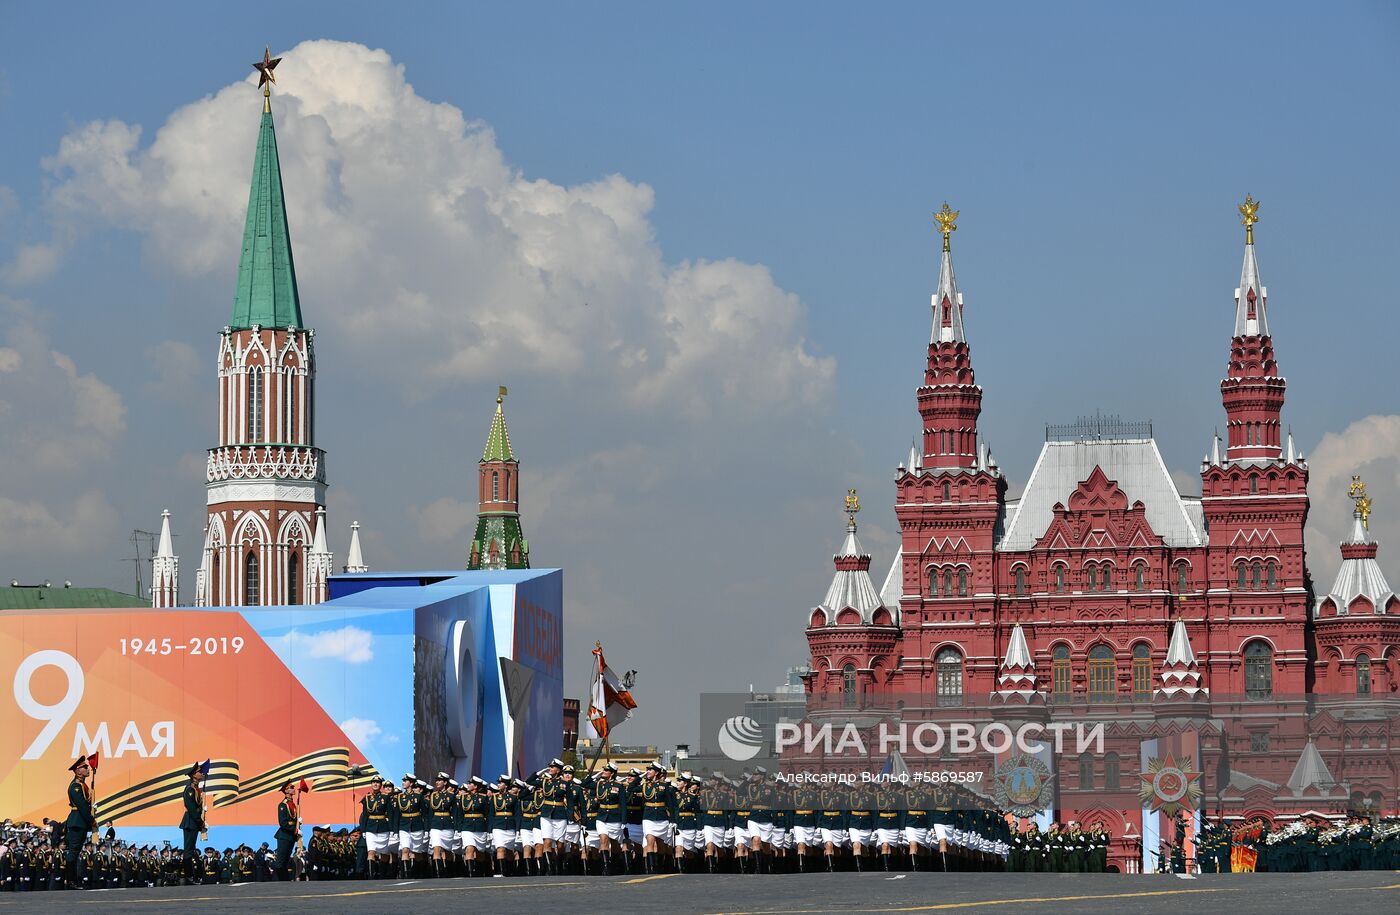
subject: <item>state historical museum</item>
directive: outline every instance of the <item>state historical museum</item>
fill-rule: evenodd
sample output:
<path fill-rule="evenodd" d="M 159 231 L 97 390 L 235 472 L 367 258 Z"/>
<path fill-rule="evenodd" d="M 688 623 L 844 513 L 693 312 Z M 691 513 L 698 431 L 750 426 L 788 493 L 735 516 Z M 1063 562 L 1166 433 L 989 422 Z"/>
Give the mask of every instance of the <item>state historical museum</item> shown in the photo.
<path fill-rule="evenodd" d="M 852 515 L 828 594 L 809 616 L 810 673 L 804 679 L 811 707 L 876 707 L 896 696 L 900 716 L 1015 697 L 1043 705 L 1051 717 L 1074 718 L 1107 706 L 1126 716 L 1165 697 L 1243 707 L 1254 700 L 1294 701 L 1296 717 L 1272 705 L 1266 720 L 1203 737 L 1198 764 L 1229 763 L 1206 788 L 1205 805 L 1238 815 L 1286 816 L 1311 810 L 1397 809 L 1397 774 L 1389 755 L 1394 715 L 1319 713 L 1323 699 L 1354 709 L 1379 706 L 1400 686 L 1400 603 L 1376 562 L 1377 546 L 1366 529 L 1371 505 L 1358 478 L 1347 493 L 1326 493 L 1322 511 L 1338 511 L 1350 494 L 1355 522 L 1336 581 L 1324 591 L 1305 567 L 1304 527 L 1309 509 L 1308 466 L 1280 425 L 1286 385 L 1275 356 L 1253 236 L 1258 204 L 1249 198 L 1241 207 L 1246 240 L 1221 393 L 1229 433 L 1202 458 L 1200 498 L 1180 494 L 1146 425 L 1097 418 L 1050 428 L 1020 499 L 1007 498 L 1007 480 L 977 431 L 984 393 L 976 380 L 949 243 L 957 214 L 946 206 L 936 216 L 944 239 L 923 383 L 915 391 L 923 432 L 893 480 L 902 545 L 878 591 Z M 1138 829 L 1134 760 L 1107 772 L 1101 759 L 1077 774 L 1064 771 L 1057 813 L 1063 819 L 1096 810 L 1115 836 Z"/>

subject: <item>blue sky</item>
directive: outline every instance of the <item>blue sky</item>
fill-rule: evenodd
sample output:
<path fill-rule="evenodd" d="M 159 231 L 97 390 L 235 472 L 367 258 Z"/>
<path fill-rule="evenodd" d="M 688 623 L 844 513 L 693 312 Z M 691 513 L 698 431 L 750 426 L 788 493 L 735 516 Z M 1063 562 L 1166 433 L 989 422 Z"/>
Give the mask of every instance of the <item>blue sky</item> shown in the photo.
<path fill-rule="evenodd" d="M 1329 581 L 1347 504 L 1335 485 L 1359 470 L 1376 479 L 1378 536 L 1400 544 L 1384 505 L 1400 502 L 1400 406 L 1386 344 L 1399 328 L 1395 269 L 1400 11 L 1393 4 L 979 5 L 928 4 L 458 5 L 285 4 L 277 8 L 0 4 L 0 32 L 14 37 L 0 67 L 0 294 L 11 371 L 0 373 L 0 502 L 12 520 L 0 543 L 9 576 L 131 587 L 128 534 L 171 507 L 190 593 L 203 507 L 201 454 L 213 441 L 213 346 L 230 301 L 259 100 L 245 81 L 266 43 L 276 54 L 324 38 L 314 75 L 289 56 L 275 105 L 304 313 L 318 331 L 320 440 L 331 456 L 333 547 L 343 555 L 351 517 L 362 521 L 370 566 L 446 567 L 466 554 L 475 468 L 498 382 L 512 386 L 507 415 L 525 470 L 524 519 L 536 566 L 564 566 L 568 641 L 581 647 L 565 682 L 576 682 L 597 637 L 660 706 L 678 706 L 699 690 L 770 684 L 805 656 L 800 626 L 826 586 L 846 486 L 863 493 L 862 533 L 881 578 L 895 543 L 888 479 L 918 426 L 912 390 L 921 377 L 937 259 L 930 214 L 945 198 L 963 213 L 953 248 L 989 438 L 1014 490 L 1025 482 L 1046 424 L 1098 409 L 1153 421 L 1167 463 L 1187 487 L 1215 426 L 1243 239 L 1235 207 L 1247 191 L 1263 202 L 1257 242 L 1278 358 L 1290 385 L 1284 418 L 1314 462 L 1310 564 Z M 354 182 L 381 149 L 444 151 L 396 175 L 385 165 L 368 189 Z M 673 659 L 671 648 L 744 626 L 742 645 Z M 688 740 L 660 715 L 637 720 L 638 739 Z M 435 201 L 451 198 L 454 221 L 419 220 Z M 515 257 L 548 275 L 518 286 Z M 473 327 L 499 319 L 511 326 L 473 341 Z M 467 126 L 437 122 L 449 105 Z M 350 126 L 379 134 L 359 146 Z"/>

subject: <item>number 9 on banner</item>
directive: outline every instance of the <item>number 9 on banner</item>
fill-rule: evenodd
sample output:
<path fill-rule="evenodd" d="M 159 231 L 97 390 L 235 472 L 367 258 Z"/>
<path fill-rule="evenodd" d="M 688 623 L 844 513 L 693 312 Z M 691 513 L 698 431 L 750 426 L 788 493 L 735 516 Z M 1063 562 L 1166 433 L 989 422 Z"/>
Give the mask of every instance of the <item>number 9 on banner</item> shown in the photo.
<path fill-rule="evenodd" d="M 82 699 L 85 688 L 85 676 L 80 664 L 71 654 L 58 650 L 50 649 L 36 652 L 25 658 L 17 668 L 13 686 L 15 700 L 20 710 L 32 719 L 47 722 L 22 755 L 23 760 L 33 760 L 41 758 L 55 738 L 72 717 Z M 34 675 L 40 668 L 58 667 L 66 675 L 67 687 L 61 700 L 53 704 L 39 703 L 33 696 L 31 686 Z"/>

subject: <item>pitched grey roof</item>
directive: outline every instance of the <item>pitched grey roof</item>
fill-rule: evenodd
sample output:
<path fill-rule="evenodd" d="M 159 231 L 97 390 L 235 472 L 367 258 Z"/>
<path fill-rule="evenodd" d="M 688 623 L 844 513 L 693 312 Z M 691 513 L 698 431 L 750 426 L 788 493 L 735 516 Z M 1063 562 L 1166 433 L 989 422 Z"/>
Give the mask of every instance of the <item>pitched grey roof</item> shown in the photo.
<path fill-rule="evenodd" d="M 1003 669 L 1029 669 L 1034 667 L 1022 627 L 1018 622 L 1014 628 L 1002 666 Z"/>
<path fill-rule="evenodd" d="M 1045 443 L 1029 480 L 997 548 L 1006 551 L 1031 549 L 1053 521 L 1053 505 L 1066 502 L 1080 482 L 1088 479 L 1095 466 L 1101 467 L 1105 475 L 1121 487 L 1130 503 L 1141 501 L 1145 504 L 1147 522 L 1172 547 L 1195 547 L 1205 542 L 1199 499 L 1194 506 L 1180 495 L 1152 438 L 1125 440 L 1051 441 Z"/>
<path fill-rule="evenodd" d="M 879 594 L 880 598 L 884 605 L 898 616 L 898 609 L 901 605 L 903 585 L 902 578 L 902 545 L 896 552 Z"/>
<path fill-rule="evenodd" d="M 1335 783 L 1313 740 L 1309 738 L 1299 759 L 1286 784 L 1296 795 L 1300 795 L 1315 787 L 1319 793 L 1328 794 Z"/>
<path fill-rule="evenodd" d="M 962 314 L 963 300 L 958 288 L 949 250 L 941 253 L 939 281 L 936 292 L 932 295 L 933 323 L 930 342 L 966 342 Z M 948 327 L 943 325 L 941 306 L 946 297 L 950 306 Z"/>
<path fill-rule="evenodd" d="M 1177 619 L 1174 625 L 1165 662 L 1167 665 L 1176 664 L 1190 665 L 1195 664 L 1195 658 L 1184 623 L 1181 619 Z"/>

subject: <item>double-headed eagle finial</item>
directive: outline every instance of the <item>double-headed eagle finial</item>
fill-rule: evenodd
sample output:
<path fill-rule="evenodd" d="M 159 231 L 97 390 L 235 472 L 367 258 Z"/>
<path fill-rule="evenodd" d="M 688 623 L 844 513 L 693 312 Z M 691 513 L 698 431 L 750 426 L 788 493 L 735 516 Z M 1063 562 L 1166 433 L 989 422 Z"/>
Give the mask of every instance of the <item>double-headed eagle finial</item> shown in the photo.
<path fill-rule="evenodd" d="M 1245 202 L 1237 206 L 1242 219 L 1242 224 L 1246 227 L 1247 239 L 1247 244 L 1253 245 L 1252 229 L 1254 224 L 1259 221 L 1257 214 L 1259 207 L 1259 202 L 1255 201 L 1248 193 Z"/>
<path fill-rule="evenodd" d="M 957 229 L 956 221 L 961 211 L 952 210 L 945 200 L 941 209 L 933 214 L 935 220 L 943 237 L 943 251 L 950 251 L 950 234 Z"/>
<path fill-rule="evenodd" d="M 854 525 L 855 516 L 860 510 L 860 504 L 856 489 L 849 488 L 844 500 L 844 510 L 847 515 L 850 524 Z"/>
<path fill-rule="evenodd" d="M 1354 501 L 1355 511 L 1362 521 L 1363 529 L 1369 530 L 1369 516 L 1371 512 L 1372 499 L 1366 495 L 1366 486 L 1360 475 L 1353 475 L 1348 494 L 1350 498 Z"/>

